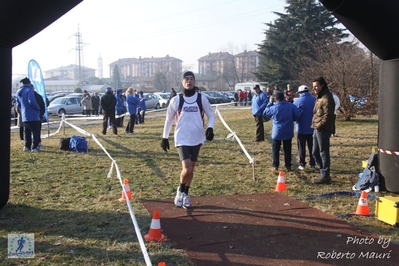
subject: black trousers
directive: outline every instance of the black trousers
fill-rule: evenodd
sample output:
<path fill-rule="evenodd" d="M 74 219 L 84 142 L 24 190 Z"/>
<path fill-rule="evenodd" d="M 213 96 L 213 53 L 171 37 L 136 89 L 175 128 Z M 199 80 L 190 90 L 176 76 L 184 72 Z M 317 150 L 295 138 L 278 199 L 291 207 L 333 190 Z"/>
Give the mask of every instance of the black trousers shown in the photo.
<path fill-rule="evenodd" d="M 309 165 L 314 167 L 315 166 L 315 162 L 314 158 L 312 154 L 313 144 L 313 134 L 297 134 L 297 141 L 298 151 L 299 161 L 299 165 L 304 166 L 306 165 L 306 147 L 308 148 L 308 152 L 310 160 L 309 161 Z"/>
<path fill-rule="evenodd" d="M 264 126 L 263 117 L 261 116 L 256 116 L 254 115 L 256 126 L 256 140 L 259 141 L 264 141 Z"/>
<path fill-rule="evenodd" d="M 117 130 L 115 118 L 115 112 L 113 111 L 106 111 L 108 112 L 104 112 L 103 118 L 102 129 L 102 134 L 104 134 L 105 135 L 107 130 L 108 124 L 108 119 L 109 119 L 112 126 L 113 132 L 115 134 L 117 134 Z"/>
<path fill-rule="evenodd" d="M 136 114 L 132 114 L 131 113 L 130 118 L 125 131 L 129 133 L 133 133 L 134 132 L 134 128 L 136 119 Z"/>

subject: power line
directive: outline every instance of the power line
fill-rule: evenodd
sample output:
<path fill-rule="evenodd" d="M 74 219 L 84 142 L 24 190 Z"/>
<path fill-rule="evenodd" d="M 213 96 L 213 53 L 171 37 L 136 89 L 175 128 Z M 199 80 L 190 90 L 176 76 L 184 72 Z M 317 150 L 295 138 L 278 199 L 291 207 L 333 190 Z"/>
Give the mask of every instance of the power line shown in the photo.
<path fill-rule="evenodd" d="M 248 12 L 213 20 L 198 23 L 187 26 L 154 32 L 147 33 L 142 35 L 128 37 L 101 42 L 97 43 L 97 45 L 111 45 L 115 43 L 127 42 L 132 41 L 136 41 L 151 38 L 168 35 L 181 32 L 207 27 L 223 23 L 244 19 L 250 17 L 264 13 L 264 11 L 275 8 L 277 6 L 272 6 L 274 7 L 269 7 Z M 282 5 L 278 5 L 279 7 Z"/>

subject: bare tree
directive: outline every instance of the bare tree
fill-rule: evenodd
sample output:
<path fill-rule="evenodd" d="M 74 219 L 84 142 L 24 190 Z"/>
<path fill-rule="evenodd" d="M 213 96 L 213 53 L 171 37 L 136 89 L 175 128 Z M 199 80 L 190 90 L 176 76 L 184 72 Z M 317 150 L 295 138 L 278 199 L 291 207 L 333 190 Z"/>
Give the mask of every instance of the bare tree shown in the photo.
<path fill-rule="evenodd" d="M 333 43 L 320 48 L 315 48 L 315 56 L 313 59 L 303 58 L 297 62 L 301 65 L 301 72 L 294 74 L 301 83 L 310 83 L 316 76 L 323 76 L 328 82 L 329 86 L 338 96 L 341 102 L 341 106 L 336 116 L 343 116 L 345 120 L 349 120 L 357 115 L 372 115 L 376 113 L 378 102 L 378 87 L 375 87 L 378 82 L 378 72 L 380 61 L 375 57 L 367 53 L 364 49 L 360 48 L 357 41 L 353 40 L 351 42 Z"/>

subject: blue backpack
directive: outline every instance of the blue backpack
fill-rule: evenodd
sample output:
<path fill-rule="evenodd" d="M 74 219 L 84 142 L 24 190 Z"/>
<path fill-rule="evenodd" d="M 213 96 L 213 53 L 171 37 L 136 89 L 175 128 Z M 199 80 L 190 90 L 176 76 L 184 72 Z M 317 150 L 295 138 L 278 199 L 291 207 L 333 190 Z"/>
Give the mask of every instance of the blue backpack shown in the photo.
<path fill-rule="evenodd" d="M 87 140 L 83 137 L 74 135 L 74 136 L 71 137 L 69 145 L 69 149 L 70 151 L 81 152 L 86 152 L 88 151 L 88 147 Z"/>

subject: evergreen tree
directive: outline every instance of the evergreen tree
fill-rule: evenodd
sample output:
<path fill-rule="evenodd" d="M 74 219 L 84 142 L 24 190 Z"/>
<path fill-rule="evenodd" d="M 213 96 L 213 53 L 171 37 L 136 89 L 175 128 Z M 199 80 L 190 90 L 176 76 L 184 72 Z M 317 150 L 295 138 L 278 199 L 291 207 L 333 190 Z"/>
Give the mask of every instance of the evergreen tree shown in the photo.
<path fill-rule="evenodd" d="M 118 65 L 115 65 L 113 71 L 113 77 L 114 89 L 117 89 L 122 88 L 122 85 L 120 77 L 119 69 Z"/>
<path fill-rule="evenodd" d="M 339 23 L 328 11 L 324 6 L 314 0 L 286 0 L 287 5 L 285 9 L 288 14 L 274 13 L 280 17 L 272 23 L 264 23 L 269 27 L 265 32 L 266 38 L 262 43 L 258 45 L 260 57 L 258 71 L 254 73 L 257 78 L 262 81 L 266 81 L 270 84 L 284 85 L 288 83 L 295 84 L 295 77 L 299 71 L 301 58 L 306 57 L 313 57 L 315 49 L 321 46 L 327 45 L 332 42 L 335 43 L 348 36 L 344 31 L 346 30 L 335 27 Z"/>

